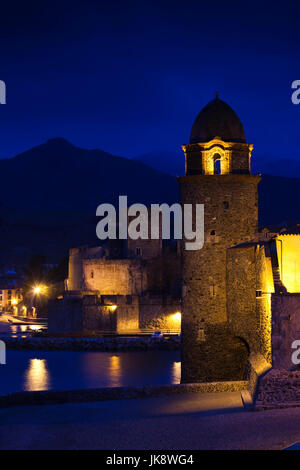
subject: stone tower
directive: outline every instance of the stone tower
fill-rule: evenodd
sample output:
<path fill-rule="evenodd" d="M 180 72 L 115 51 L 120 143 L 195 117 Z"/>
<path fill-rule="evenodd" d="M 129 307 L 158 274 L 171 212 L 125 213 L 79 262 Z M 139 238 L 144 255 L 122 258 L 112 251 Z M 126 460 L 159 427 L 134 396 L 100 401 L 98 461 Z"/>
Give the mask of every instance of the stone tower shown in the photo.
<path fill-rule="evenodd" d="M 204 248 L 197 251 L 188 251 L 183 248 L 182 336 L 182 382 L 203 382 L 219 380 L 235 380 L 243 378 L 249 353 L 248 345 L 240 338 L 235 337 L 231 331 L 226 294 L 226 263 L 227 249 L 232 246 L 252 239 L 257 230 L 258 216 L 258 207 L 257 187 L 260 177 L 251 175 L 250 166 L 250 159 L 253 146 L 247 143 L 241 121 L 231 107 L 217 97 L 205 106 L 197 117 L 192 128 L 189 144 L 183 146 L 185 157 L 185 176 L 179 179 L 182 204 L 204 204 L 205 232 Z"/>

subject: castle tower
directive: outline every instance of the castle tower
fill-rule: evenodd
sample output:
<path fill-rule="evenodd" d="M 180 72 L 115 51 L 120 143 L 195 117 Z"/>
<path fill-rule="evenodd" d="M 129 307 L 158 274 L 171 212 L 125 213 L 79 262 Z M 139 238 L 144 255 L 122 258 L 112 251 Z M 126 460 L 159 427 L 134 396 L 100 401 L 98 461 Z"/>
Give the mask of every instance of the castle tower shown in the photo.
<path fill-rule="evenodd" d="M 205 232 L 204 248 L 197 251 L 188 251 L 183 248 L 182 336 L 182 382 L 202 382 L 220 380 L 237 380 L 243 378 L 249 353 L 247 345 L 243 340 L 234 336 L 230 327 L 226 294 L 226 261 L 227 249 L 232 246 L 251 239 L 257 230 L 258 216 L 258 207 L 257 187 L 260 177 L 251 175 L 250 166 L 250 159 L 253 146 L 247 143 L 241 121 L 231 107 L 217 97 L 205 106 L 197 117 L 192 128 L 189 144 L 183 146 L 185 157 L 185 176 L 179 179 L 182 204 L 204 204 Z"/>

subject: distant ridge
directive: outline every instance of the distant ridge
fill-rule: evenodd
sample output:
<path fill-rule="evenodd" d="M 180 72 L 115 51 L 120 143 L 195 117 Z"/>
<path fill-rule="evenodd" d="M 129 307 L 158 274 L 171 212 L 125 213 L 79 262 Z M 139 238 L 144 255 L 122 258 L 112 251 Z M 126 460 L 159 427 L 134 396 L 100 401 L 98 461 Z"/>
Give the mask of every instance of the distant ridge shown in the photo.
<path fill-rule="evenodd" d="M 171 204 L 178 201 L 179 195 L 178 185 L 174 177 L 162 173 L 138 161 L 112 155 L 99 149 L 89 150 L 79 148 L 59 136 L 11 158 L 0 160 L 1 183 L 0 188 L 0 265 L 24 264 L 34 253 L 42 253 L 48 256 L 49 261 L 54 262 L 67 253 L 69 248 L 82 244 L 99 244 L 95 231 L 97 220 L 95 216 L 97 205 L 107 202 L 117 204 L 119 195 L 127 195 L 129 204 L 136 202 L 147 204 L 167 202 Z"/>
<path fill-rule="evenodd" d="M 11 158 L 0 160 L 1 183 L 0 188 L 0 264 L 23 264 L 33 253 L 45 253 L 50 261 L 54 262 L 67 253 L 69 248 L 82 244 L 100 244 L 95 234 L 96 220 L 95 214 L 97 206 L 104 202 L 117 204 L 119 195 L 127 195 L 129 204 L 139 202 L 147 205 L 165 202 L 169 204 L 179 201 L 179 186 L 174 176 L 158 170 L 149 166 L 166 157 L 163 168 L 170 169 L 173 160 L 172 155 L 163 152 L 147 156 L 147 164 L 137 160 L 112 155 L 100 149 L 89 150 L 76 147 L 65 139 L 57 137 Z M 259 186 L 259 211 L 260 225 L 279 224 L 289 222 L 300 223 L 300 178 L 293 178 L 265 175 Z M 182 163 L 173 173 L 184 174 L 184 155 L 175 157 Z"/>
<path fill-rule="evenodd" d="M 178 198 L 178 189 L 176 181 L 170 175 L 166 175 L 138 161 L 112 155 L 99 149 L 91 150 L 79 148 L 62 138 L 54 138 L 40 145 L 9 159 L 0 160 L 0 172 L 3 177 L 0 187 L 0 200 L 4 209 L 46 211 L 69 211 L 95 214 L 96 208 L 100 203 L 117 201 L 118 195 L 128 195 L 129 202 L 140 202 L 146 204 L 153 202 L 175 202 Z"/>

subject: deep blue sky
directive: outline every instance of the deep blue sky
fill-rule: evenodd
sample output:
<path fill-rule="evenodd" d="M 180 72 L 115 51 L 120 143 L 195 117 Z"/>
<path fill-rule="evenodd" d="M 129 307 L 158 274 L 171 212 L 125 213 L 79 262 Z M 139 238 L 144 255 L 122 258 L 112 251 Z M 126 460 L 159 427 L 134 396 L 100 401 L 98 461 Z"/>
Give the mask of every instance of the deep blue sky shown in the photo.
<path fill-rule="evenodd" d="M 262 158 L 300 158 L 299 141 L 300 105 L 296 106 L 291 103 L 291 81 L 300 78 L 300 41 L 299 28 L 300 6 L 296 7 L 295 2 L 185 1 L 78 1 L 24 2 L 1 5 L 0 36 L 0 78 L 7 83 L 7 105 L 0 105 L 0 157 L 9 157 L 52 137 L 61 136 L 82 147 L 103 149 L 112 153 L 132 157 L 155 150 L 175 149 L 188 142 L 189 133 L 194 119 L 202 107 L 219 92 L 220 98 L 228 102 L 238 114 L 243 122 L 248 142 L 254 143 L 255 156 Z"/>

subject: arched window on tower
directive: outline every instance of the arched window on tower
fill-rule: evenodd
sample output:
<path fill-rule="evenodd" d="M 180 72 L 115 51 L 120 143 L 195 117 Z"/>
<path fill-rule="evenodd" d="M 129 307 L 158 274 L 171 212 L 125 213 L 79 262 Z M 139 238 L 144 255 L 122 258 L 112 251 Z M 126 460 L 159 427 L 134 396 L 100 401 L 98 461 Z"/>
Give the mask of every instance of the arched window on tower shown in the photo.
<path fill-rule="evenodd" d="M 219 154 L 215 154 L 213 158 L 214 158 L 214 174 L 221 174 L 221 156 Z"/>

